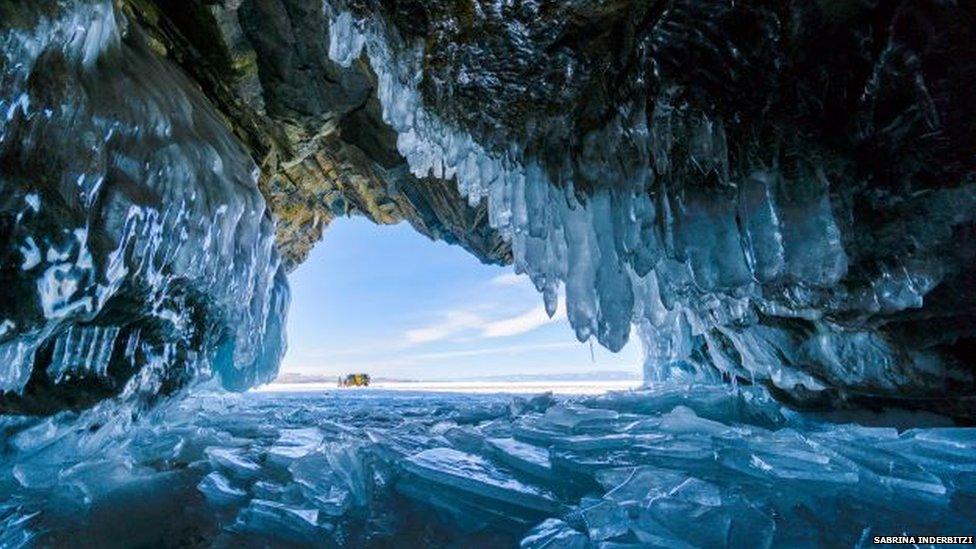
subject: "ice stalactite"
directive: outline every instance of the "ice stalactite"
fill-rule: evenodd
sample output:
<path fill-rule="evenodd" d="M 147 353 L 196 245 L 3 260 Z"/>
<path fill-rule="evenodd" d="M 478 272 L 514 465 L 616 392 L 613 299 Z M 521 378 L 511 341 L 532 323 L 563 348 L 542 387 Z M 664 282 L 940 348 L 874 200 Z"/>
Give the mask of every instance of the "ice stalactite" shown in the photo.
<path fill-rule="evenodd" d="M 0 277 L 3 298 L 0 307 L 0 410 L 39 412 L 86 405 L 112 394 L 154 396 L 215 375 L 228 387 L 245 387 L 274 378 L 284 346 L 283 323 L 289 294 L 274 245 L 274 228 L 256 184 L 257 168 L 194 85 L 151 50 L 140 30 L 128 24 L 111 2 L 78 0 L 13 9 L 0 36 L 0 176 L 3 273 Z"/>
<path fill-rule="evenodd" d="M 375 72 L 383 119 L 398 134 L 397 147 L 415 176 L 453 179 L 472 205 L 486 199 L 492 227 L 511 241 L 516 271 L 529 274 L 552 314 L 560 287 L 565 287 L 568 318 L 581 342 L 593 337 L 614 351 L 627 342 L 632 324 L 641 333 L 646 352 L 646 380 L 692 377 L 768 383 L 799 399 L 838 387 L 873 395 L 943 395 L 949 385 L 972 387 L 973 377 L 931 348 L 907 348 L 880 330 L 896 313 L 911 314 L 940 283 L 965 271 L 966 261 L 947 257 L 941 250 L 951 243 L 952 228 L 972 223 L 976 188 L 971 183 L 905 199 L 905 218 L 899 224 L 911 239 L 927 239 L 924 248 L 904 258 L 887 258 L 853 266 L 847 247 L 861 229 L 851 226 L 850 196 L 840 189 L 850 175 L 814 151 L 797 161 L 795 151 L 776 156 L 760 150 L 734 154 L 721 116 L 673 102 L 673 89 L 664 85 L 649 106 L 638 101 L 617 105 L 604 125 L 578 138 L 578 147 L 553 150 L 513 138 L 493 138 L 512 128 L 476 132 L 439 113 L 451 101 L 449 82 L 436 89 L 449 95 L 434 106 L 422 85 L 432 70 L 424 48 L 443 44 L 408 36 L 380 9 L 327 1 L 326 12 L 330 20 L 329 53 L 333 61 L 348 67 L 363 56 Z M 491 68 L 487 77 L 456 68 L 457 84 L 493 90 Z M 530 48 L 532 36 L 515 21 L 503 30 L 515 47 Z M 945 202 L 949 210 L 938 220 L 928 220 L 916 210 L 923 203 Z M 565 121 L 554 114 L 547 129 L 559 135 Z M 896 227 L 870 228 L 882 234 Z"/>

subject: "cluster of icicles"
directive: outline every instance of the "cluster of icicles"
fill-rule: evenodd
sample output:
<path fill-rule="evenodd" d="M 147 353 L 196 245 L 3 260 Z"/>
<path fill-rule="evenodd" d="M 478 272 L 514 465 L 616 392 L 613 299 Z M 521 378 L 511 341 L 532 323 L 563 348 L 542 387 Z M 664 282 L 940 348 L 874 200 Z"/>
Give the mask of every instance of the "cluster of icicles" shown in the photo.
<path fill-rule="evenodd" d="M 895 351 L 869 332 L 842 333 L 826 329 L 811 341 L 798 341 L 794 333 L 757 325 L 757 313 L 820 322 L 825 289 L 836 285 L 847 272 L 848 260 L 829 198 L 827 177 L 818 170 L 796 176 L 789 186 L 775 166 L 756 169 L 731 181 L 725 132 L 721 122 L 702 115 L 679 129 L 687 135 L 689 157 L 704 177 L 712 173 L 727 184 L 714 192 L 687 192 L 667 186 L 677 123 L 665 96 L 649 118 L 643 110 L 626 108 L 602 130 L 585 138 L 582 162 L 567 158 L 562 168 L 543 164 L 514 144 L 503 152 L 490 150 L 425 106 L 419 87 L 422 78 L 423 44 L 406 42 L 381 16 L 359 17 L 334 4 L 325 8 L 330 20 L 330 58 L 342 66 L 349 66 L 364 53 L 377 76 L 384 121 L 398 133 L 398 148 L 417 177 L 455 178 L 460 191 L 473 205 L 486 198 L 492 226 L 512 242 L 516 271 L 527 273 L 544 297 L 548 313 L 554 313 L 560 288 L 564 287 L 569 320 L 581 342 L 593 337 L 614 351 L 626 344 L 632 325 L 641 333 L 646 355 L 645 372 L 649 379 L 724 373 L 733 378 L 766 378 L 787 389 L 801 384 L 814 391 L 824 386 L 798 369 L 788 368 L 783 359 L 804 346 L 805 360 L 845 374 L 851 354 L 858 356 L 855 375 L 887 384 L 885 369 Z M 897 271 L 884 273 L 876 285 L 842 300 L 871 303 L 886 311 L 920 306 L 923 297 L 939 280 Z M 763 285 L 789 280 L 791 307 L 763 296 Z M 609 181 L 585 197 L 574 192 L 574 178 Z M 637 151 L 636 158 L 621 159 L 621 150 Z M 717 334 L 734 347 L 714 340 Z"/>

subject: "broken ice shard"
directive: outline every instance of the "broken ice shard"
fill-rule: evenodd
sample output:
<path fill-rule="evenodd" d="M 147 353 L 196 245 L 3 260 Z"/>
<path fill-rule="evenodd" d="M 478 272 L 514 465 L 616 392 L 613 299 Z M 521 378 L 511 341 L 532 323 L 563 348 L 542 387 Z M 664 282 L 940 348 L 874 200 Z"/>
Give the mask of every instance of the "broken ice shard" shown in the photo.
<path fill-rule="evenodd" d="M 560 504 L 545 490 L 523 483 L 493 465 L 483 457 L 462 452 L 449 448 L 432 448 L 408 457 L 403 464 L 404 469 L 422 480 L 439 486 L 443 488 L 456 490 L 474 497 L 499 502 L 518 508 L 545 513 L 553 513 L 558 511 Z"/>

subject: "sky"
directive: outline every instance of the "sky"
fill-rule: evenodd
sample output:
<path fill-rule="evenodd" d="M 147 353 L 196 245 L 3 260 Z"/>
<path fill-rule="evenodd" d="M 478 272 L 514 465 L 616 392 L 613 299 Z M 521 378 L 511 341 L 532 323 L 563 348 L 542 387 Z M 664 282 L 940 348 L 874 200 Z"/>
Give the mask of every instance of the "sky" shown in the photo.
<path fill-rule="evenodd" d="M 591 346 L 577 341 L 567 322 L 562 301 L 556 316 L 550 320 L 544 312 L 542 299 L 526 276 L 515 275 L 511 267 L 486 266 L 462 248 L 430 240 L 404 223 L 392 226 L 378 226 L 362 218 L 339 218 L 332 223 L 307 260 L 289 276 L 292 298 L 288 321 L 288 350 L 281 368 L 282 373 L 330 376 L 363 371 L 375 377 L 432 381 L 491 376 L 540 375 L 602 371 L 640 371 L 640 345 L 634 340 L 618 354 L 611 353 L 595 343 Z"/>

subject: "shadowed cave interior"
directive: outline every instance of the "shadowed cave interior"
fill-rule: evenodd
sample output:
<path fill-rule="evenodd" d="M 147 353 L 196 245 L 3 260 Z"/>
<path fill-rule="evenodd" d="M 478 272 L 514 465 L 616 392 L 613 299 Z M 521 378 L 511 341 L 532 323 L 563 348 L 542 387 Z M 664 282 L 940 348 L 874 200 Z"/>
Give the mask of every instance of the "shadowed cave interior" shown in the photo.
<path fill-rule="evenodd" d="M 789 545 L 813 535 L 818 545 L 869 543 L 874 535 L 917 531 L 926 524 L 957 533 L 973 523 L 974 356 L 976 164 L 971 91 L 976 83 L 974 12 L 950 2 L 511 1 L 203 0 L 41 0 L 0 3 L 0 532 L 0 546 L 84 544 L 368 546 L 392 542 L 557 547 Z M 274 380 L 286 350 L 288 280 L 335 219 L 347 215 L 385 225 L 400 224 L 529 278 L 549 316 L 564 309 L 573 337 L 617 352 L 633 338 L 641 342 L 645 390 L 596 396 L 340 394 L 320 398 L 239 392 Z M 134 512 L 124 535 L 112 537 L 109 527 L 127 506 Z"/>

